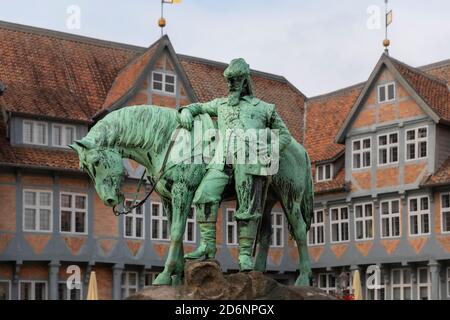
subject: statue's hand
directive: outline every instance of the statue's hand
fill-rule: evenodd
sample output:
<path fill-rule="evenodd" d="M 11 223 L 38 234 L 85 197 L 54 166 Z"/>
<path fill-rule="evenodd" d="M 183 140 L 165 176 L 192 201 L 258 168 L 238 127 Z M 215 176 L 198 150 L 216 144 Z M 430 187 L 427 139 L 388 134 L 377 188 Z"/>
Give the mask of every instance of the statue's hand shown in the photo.
<path fill-rule="evenodd" d="M 194 119 L 190 110 L 186 108 L 184 108 L 181 112 L 179 120 L 181 126 L 186 129 L 190 131 L 191 130 L 193 125 Z"/>

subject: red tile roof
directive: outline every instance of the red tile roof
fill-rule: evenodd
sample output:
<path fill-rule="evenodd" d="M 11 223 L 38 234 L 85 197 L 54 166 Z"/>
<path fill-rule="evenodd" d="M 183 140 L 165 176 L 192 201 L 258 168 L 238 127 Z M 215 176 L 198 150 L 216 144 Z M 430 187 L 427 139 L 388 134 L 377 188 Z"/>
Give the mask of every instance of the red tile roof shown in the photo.
<path fill-rule="evenodd" d="M 423 186 L 427 186 L 429 187 L 450 184 L 450 156 L 435 173 L 436 174 L 427 177 L 424 181 Z"/>
<path fill-rule="evenodd" d="M 63 119 L 89 122 L 93 114 L 102 106 L 106 96 L 118 72 L 134 57 L 140 52 L 137 47 L 129 46 L 41 29 L 13 24 L 0 21 L 0 80 L 9 88 L 0 99 L 0 105 L 8 111 L 40 116 L 46 116 Z"/>
<path fill-rule="evenodd" d="M 446 81 L 434 77 L 420 70 L 407 65 L 391 57 L 389 57 L 394 66 L 414 90 L 427 104 L 430 107 L 445 121 L 450 122 L 450 91 Z"/>
<path fill-rule="evenodd" d="M 315 193 L 316 195 L 328 193 L 333 193 L 342 192 L 346 191 L 345 178 L 345 169 L 343 166 L 336 175 L 334 179 L 330 181 L 315 183 Z"/>

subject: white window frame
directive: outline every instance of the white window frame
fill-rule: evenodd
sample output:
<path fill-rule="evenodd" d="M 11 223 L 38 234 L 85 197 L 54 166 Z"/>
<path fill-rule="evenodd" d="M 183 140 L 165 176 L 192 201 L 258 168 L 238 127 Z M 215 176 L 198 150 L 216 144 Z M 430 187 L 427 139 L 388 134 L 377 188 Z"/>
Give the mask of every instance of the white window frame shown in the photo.
<path fill-rule="evenodd" d="M 387 287 L 383 276 L 381 274 L 381 282 L 379 287 L 375 289 L 369 289 L 366 285 L 365 300 L 372 301 L 382 301 L 386 300 L 386 297 Z M 373 295 L 374 299 L 369 299 L 369 293 L 371 293 Z"/>
<path fill-rule="evenodd" d="M 395 268 L 391 270 L 391 277 L 390 281 L 391 287 L 391 300 L 394 300 L 394 289 L 399 288 L 400 290 L 400 297 L 401 295 L 400 301 L 404 301 L 404 289 L 406 288 L 410 288 L 411 300 L 413 299 L 413 287 L 412 278 L 410 278 L 411 282 L 405 284 L 404 277 L 405 279 L 404 274 L 407 269 L 405 268 Z M 399 271 L 398 270 L 400 271 L 400 281 L 399 285 L 394 283 L 394 278 L 393 276 L 395 271 Z M 414 276 L 413 275 L 413 273 L 410 269 L 410 277 Z"/>
<path fill-rule="evenodd" d="M 123 234 L 124 238 L 129 239 L 145 239 L 145 204 L 140 207 L 142 214 L 138 215 L 136 212 L 137 208 L 134 208 L 129 214 L 125 215 L 124 214 L 123 225 Z M 137 222 L 136 224 L 137 219 L 142 219 L 142 236 L 139 237 L 135 235 L 138 233 L 136 232 Z M 126 231 L 127 218 L 131 218 L 131 230 L 132 233 L 131 236 L 127 236 Z M 132 205 L 133 200 L 131 199 L 126 199 L 125 202 L 128 206 Z"/>
<path fill-rule="evenodd" d="M 374 238 L 375 229 L 374 222 L 374 206 L 372 202 L 367 202 L 363 203 L 358 203 L 354 205 L 353 211 L 354 215 L 354 219 L 355 241 L 362 241 L 373 240 Z M 357 224 L 358 222 L 362 222 L 363 232 L 363 238 L 359 239 L 357 237 Z M 372 235 L 371 237 L 367 237 L 367 233 L 366 222 L 368 221 L 372 221 Z M 370 205 L 372 214 L 371 217 L 366 217 L 365 214 L 365 210 L 367 205 Z M 358 207 L 361 206 L 362 208 L 362 217 L 357 217 L 356 214 L 356 208 Z"/>
<path fill-rule="evenodd" d="M 270 247 L 273 248 L 283 248 L 284 246 L 284 212 L 272 211 L 271 214 L 271 227 L 272 229 Z M 275 244 L 276 236 L 279 232 L 280 236 L 281 242 L 280 244 Z M 281 225 L 275 224 L 277 216 L 281 216 Z"/>
<path fill-rule="evenodd" d="M 83 235 L 88 235 L 88 198 L 87 194 L 74 193 L 70 192 L 66 192 L 62 191 L 60 194 L 60 212 L 59 216 L 60 220 L 60 233 L 64 234 Z M 69 211 L 71 214 L 71 231 L 62 231 L 62 211 Z M 76 232 L 76 212 L 84 212 L 85 214 L 84 222 L 85 226 L 85 232 Z M 75 196 L 85 197 L 86 201 L 86 209 L 75 209 Z M 67 208 L 62 206 L 62 195 L 70 195 L 72 198 L 71 208 Z"/>
<path fill-rule="evenodd" d="M 150 211 L 151 225 L 151 238 L 152 240 L 161 241 L 170 241 L 170 228 L 169 224 L 168 217 L 163 215 L 163 207 L 162 203 L 158 202 L 151 202 L 150 207 L 151 213 Z M 162 238 L 163 232 L 163 225 L 164 225 L 163 221 L 167 221 L 167 238 L 168 239 Z M 153 220 L 157 220 L 158 226 L 158 234 L 155 236 L 153 233 Z M 153 216 L 153 211 L 152 213 L 153 207 L 154 205 L 158 205 L 159 209 L 160 215 L 156 216 Z"/>
<path fill-rule="evenodd" d="M 309 232 L 310 233 L 314 233 L 314 237 L 315 241 L 311 242 L 309 234 L 308 237 L 308 245 L 311 246 L 320 246 L 325 244 L 325 209 L 314 210 L 313 217 L 311 222 L 311 226 Z M 322 237 L 323 241 L 321 242 L 318 241 L 319 229 L 320 227 L 322 231 Z M 317 222 L 317 218 L 320 211 L 322 214 L 322 222 Z"/>
<path fill-rule="evenodd" d="M 446 273 L 447 279 L 446 283 L 447 297 L 450 298 L 450 267 L 447 267 Z"/>
<path fill-rule="evenodd" d="M 450 199 L 450 193 L 442 193 L 441 196 L 440 201 L 441 199 L 441 233 L 444 234 L 450 234 L 450 229 L 449 231 L 445 231 L 444 228 L 444 217 L 447 212 L 449 215 L 449 220 L 450 218 L 450 207 L 446 208 L 443 207 L 443 198 L 444 196 L 448 196 Z M 450 204 L 450 201 L 449 202 Z"/>
<path fill-rule="evenodd" d="M 411 129 L 405 129 L 405 161 L 407 162 L 416 161 L 420 160 L 427 159 L 429 155 L 429 143 L 428 139 L 430 134 L 428 125 L 415 128 Z M 425 157 L 421 157 L 419 154 L 419 145 L 422 141 L 426 143 L 426 151 L 427 155 Z M 408 146 L 412 144 L 414 144 L 415 148 L 414 158 L 408 159 Z M 418 138 L 419 130 L 426 129 L 427 131 L 427 136 L 424 138 Z M 413 140 L 408 140 L 407 136 L 409 131 L 414 131 L 415 133 L 415 139 Z"/>
<path fill-rule="evenodd" d="M 32 145 L 47 146 L 48 144 L 48 123 L 40 121 L 32 120 L 23 120 L 22 125 L 22 140 L 23 144 Z M 37 134 L 36 133 L 36 125 L 44 125 L 45 128 L 44 133 L 44 143 L 40 143 L 36 141 Z M 25 138 L 25 124 L 28 124 L 26 123 L 31 124 L 32 137 L 32 141 L 26 141 Z"/>
<path fill-rule="evenodd" d="M 347 243 L 350 242 L 351 237 L 350 232 L 350 216 L 349 207 L 347 206 L 343 206 L 339 207 L 333 207 L 329 209 L 330 233 L 330 243 L 335 244 L 343 243 Z M 348 239 L 346 240 L 342 240 L 342 226 L 345 222 L 346 223 L 348 227 Z M 337 224 L 338 226 L 338 236 L 339 240 L 337 241 L 333 241 L 333 225 L 334 225 Z M 333 222 L 332 213 L 333 210 L 338 210 L 338 220 L 334 221 Z M 347 219 L 342 219 L 341 217 L 342 213 L 342 209 L 346 209 L 347 211 Z"/>
<path fill-rule="evenodd" d="M 159 274 L 158 272 L 148 271 L 147 270 L 144 274 L 144 289 L 151 287 L 156 278 Z M 151 283 L 150 285 L 146 285 L 145 282 L 145 281 L 149 275 L 151 278 Z"/>
<path fill-rule="evenodd" d="M 380 202 L 379 210 L 380 222 L 380 238 L 383 239 L 392 239 L 401 238 L 402 234 L 402 223 L 401 218 L 402 204 L 400 199 L 393 199 L 389 200 L 385 200 Z M 386 219 L 389 221 L 389 225 L 390 235 L 388 236 L 383 236 L 383 220 Z M 393 227 L 394 225 L 393 220 L 398 217 L 399 225 L 399 235 L 397 236 L 392 235 L 393 233 Z M 396 200 L 399 204 L 399 212 L 397 213 L 392 213 L 392 202 L 396 202 Z M 387 215 L 383 215 L 382 211 L 382 207 L 383 203 L 388 203 L 388 208 L 389 212 Z"/>
<path fill-rule="evenodd" d="M 23 283 L 30 283 L 31 285 L 31 297 L 29 301 L 35 301 L 36 299 L 35 293 L 36 291 L 35 287 L 36 283 L 44 283 L 45 285 L 45 299 L 42 300 L 48 300 L 49 289 L 48 286 L 48 281 L 42 280 L 20 280 L 18 286 L 18 299 L 21 300 L 21 296 L 22 292 L 20 291 L 22 290 L 21 285 Z"/>
<path fill-rule="evenodd" d="M 153 71 L 152 74 L 152 78 L 151 85 L 152 91 L 157 92 L 159 92 L 172 95 L 176 95 L 177 89 L 177 75 L 173 73 L 171 73 L 164 71 Z M 174 77 L 174 81 L 173 85 L 174 87 L 174 92 L 166 91 L 166 84 L 172 85 L 172 84 L 167 82 L 166 79 L 167 75 L 168 76 Z M 154 82 L 161 83 L 162 87 L 162 90 L 156 89 L 154 87 Z M 162 77 L 162 81 L 155 81 L 154 75 L 159 73 Z"/>
<path fill-rule="evenodd" d="M 70 298 L 70 294 L 71 290 L 77 290 L 76 288 L 70 289 L 67 286 L 67 281 L 59 281 L 58 284 L 58 286 L 62 284 L 64 284 L 66 291 L 66 297 L 65 301 L 77 301 L 79 300 L 74 300 L 68 299 L 66 298 Z M 83 300 L 83 287 L 81 283 L 80 284 L 80 301 Z M 58 297 L 59 295 L 59 286 L 58 288 Z"/>
<path fill-rule="evenodd" d="M 316 182 L 324 182 L 333 180 L 334 172 L 334 166 L 332 163 L 328 163 L 328 164 L 317 165 L 316 168 Z M 326 169 L 329 165 L 330 169 L 330 176 L 328 177 L 326 177 Z M 322 179 L 319 178 L 320 172 L 322 172 Z"/>
<path fill-rule="evenodd" d="M 377 86 L 377 94 L 378 100 L 377 98 L 378 104 L 382 104 L 391 102 L 396 100 L 397 94 L 396 82 L 391 82 Z M 393 85 L 394 87 L 394 97 L 391 99 L 389 99 L 388 91 L 388 87 L 390 86 Z M 381 100 L 380 89 L 383 88 L 384 88 L 385 96 L 386 100 L 382 101 Z"/>
<path fill-rule="evenodd" d="M 323 290 L 328 294 L 336 294 L 337 292 L 337 286 L 338 278 L 335 274 L 331 273 L 319 273 L 318 276 L 317 287 L 322 290 Z M 325 276 L 326 280 L 326 285 L 325 287 L 321 287 L 321 282 L 320 280 L 321 276 Z M 330 276 L 334 277 L 335 279 L 335 286 L 333 287 L 330 286 Z"/>
<path fill-rule="evenodd" d="M 1 280 L 0 278 L 0 283 L 7 283 L 8 287 L 8 299 L 4 301 L 7 301 L 12 300 L 11 293 L 12 295 L 12 284 L 10 280 Z"/>
<path fill-rule="evenodd" d="M 227 208 L 226 211 L 226 241 L 227 245 L 237 246 L 238 244 L 237 224 L 237 222 L 234 218 L 236 211 L 234 208 Z M 232 227 L 233 235 L 233 242 L 230 242 L 228 236 L 228 229 Z M 230 220 L 229 218 L 232 213 L 233 218 L 231 220 L 233 221 L 228 221 Z"/>
<path fill-rule="evenodd" d="M 427 288 L 427 300 L 431 300 L 431 276 L 430 271 L 428 267 L 421 267 L 417 268 L 417 300 L 420 300 L 420 289 L 423 288 Z M 422 270 L 426 270 L 427 272 L 427 282 L 425 283 L 421 283 L 420 280 L 420 271 Z"/>
<path fill-rule="evenodd" d="M 371 167 L 372 165 L 372 148 L 373 144 L 372 137 L 366 137 L 359 139 L 355 139 L 351 141 L 351 147 L 352 151 L 351 154 L 352 170 L 355 171 L 361 170 L 365 170 Z M 360 161 L 361 167 L 357 168 L 355 166 L 354 156 L 357 154 L 361 155 L 360 156 Z M 364 166 L 364 155 L 365 153 L 369 153 L 370 157 L 370 162 L 368 166 Z M 354 150 L 354 146 L 355 142 L 360 142 L 360 146 L 361 146 L 360 150 Z M 369 139 L 370 143 L 370 147 L 368 148 L 364 148 L 364 141 Z"/>
<path fill-rule="evenodd" d="M 398 131 L 394 132 L 392 132 L 384 134 L 381 134 L 377 136 L 377 151 L 378 165 L 380 167 L 387 166 L 397 164 L 399 163 L 399 139 L 400 135 Z M 387 162 L 385 163 L 381 163 L 381 160 L 380 153 L 382 150 L 386 150 L 387 156 Z M 396 148 L 397 150 L 397 160 L 395 161 L 391 161 L 391 150 Z M 397 143 L 391 143 L 389 138 L 393 135 L 397 135 Z M 385 145 L 380 145 L 380 138 L 383 138 L 381 137 L 386 137 L 387 144 Z"/>
<path fill-rule="evenodd" d="M 72 129 L 73 131 L 73 139 L 75 142 L 76 138 L 76 127 L 77 126 L 58 123 L 53 123 L 52 126 L 52 136 L 51 138 L 53 147 L 64 148 L 69 148 L 68 145 L 72 143 L 74 142 L 72 141 L 67 141 L 66 130 L 68 129 Z M 61 138 L 62 144 L 60 145 L 55 143 L 55 127 L 61 127 Z"/>
<path fill-rule="evenodd" d="M 123 299 L 130 296 L 130 289 L 135 289 L 137 293 L 139 290 L 139 273 L 135 271 L 125 271 L 122 273 L 121 284 L 121 293 L 122 297 L 121 298 Z M 136 282 L 134 285 L 130 285 L 129 280 L 129 275 L 131 274 L 135 274 L 136 276 Z M 125 290 L 125 294 L 122 294 L 123 290 Z M 124 284 L 123 277 L 125 277 L 125 282 Z"/>
<path fill-rule="evenodd" d="M 186 222 L 186 224 L 183 241 L 186 243 L 196 243 L 196 210 L 195 206 L 193 206 L 191 207 L 192 213 L 192 217 L 191 219 L 188 215 Z M 188 229 L 190 225 L 192 227 L 192 231 L 193 239 L 191 240 L 188 239 Z"/>
<path fill-rule="evenodd" d="M 50 190 L 26 189 L 23 190 L 22 199 L 23 212 L 22 215 L 22 227 L 24 232 L 47 233 L 53 233 L 53 192 Z M 31 192 L 36 193 L 36 199 L 37 203 L 41 201 L 39 199 L 41 193 L 50 193 L 50 206 L 41 206 L 40 203 L 33 206 L 25 203 L 25 192 Z M 36 229 L 26 229 L 25 216 L 25 212 L 27 208 L 34 209 L 36 213 Z M 49 217 L 49 230 L 41 230 L 40 225 L 40 209 L 46 209 L 50 210 Z"/>
<path fill-rule="evenodd" d="M 408 200 L 408 231 L 409 236 L 413 237 L 420 236 L 426 236 L 431 234 L 431 204 L 429 196 L 416 196 L 414 197 L 409 197 Z M 412 234 L 411 231 L 411 217 L 413 216 L 417 216 L 418 226 L 418 231 L 420 231 L 416 234 Z M 422 221 L 421 217 L 424 215 L 428 215 L 428 231 L 427 233 L 423 233 L 423 228 Z M 419 201 L 423 198 L 427 198 L 428 204 L 428 210 L 421 210 L 420 205 L 421 207 L 421 201 Z M 418 204 L 418 211 L 411 213 L 411 200 L 417 200 Z"/>

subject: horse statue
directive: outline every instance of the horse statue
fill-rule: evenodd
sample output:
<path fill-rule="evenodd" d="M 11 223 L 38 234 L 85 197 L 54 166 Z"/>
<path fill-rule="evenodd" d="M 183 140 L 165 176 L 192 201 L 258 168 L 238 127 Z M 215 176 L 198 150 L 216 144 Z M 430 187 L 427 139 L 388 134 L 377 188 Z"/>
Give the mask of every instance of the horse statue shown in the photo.
<path fill-rule="evenodd" d="M 144 105 L 127 107 L 110 113 L 97 123 L 83 139 L 76 141 L 70 147 L 77 152 L 80 160 L 80 169 L 86 171 L 93 181 L 98 195 L 105 205 L 114 207 L 123 203 L 124 199 L 121 189 L 124 178 L 124 168 L 123 159 L 131 159 L 145 167 L 147 176 L 155 191 L 161 197 L 170 228 L 170 244 L 163 272 L 154 281 L 154 285 L 180 285 L 184 273 L 183 238 L 187 219 L 195 192 L 206 172 L 207 163 L 201 162 L 192 163 L 167 161 L 168 155 L 175 152 L 172 141 L 176 132 L 186 140 L 195 141 L 189 146 L 202 152 L 202 146 L 198 148 L 198 140 L 194 136 L 195 130 L 189 131 L 178 127 L 179 114 L 178 110 L 156 106 Z M 314 193 L 310 159 L 304 147 L 293 140 L 280 156 L 278 173 L 273 176 L 271 184 L 268 190 L 262 218 L 260 224 L 260 233 L 257 239 L 258 249 L 254 265 L 256 271 L 265 272 L 271 234 L 271 210 L 276 203 L 280 202 L 288 222 L 290 234 L 296 242 L 299 255 L 299 275 L 295 284 L 299 286 L 310 286 L 311 269 L 307 247 L 307 234 L 313 213 L 313 197 Z M 214 129 L 214 122 L 207 114 L 196 116 L 195 121 L 201 123 L 203 129 Z"/>

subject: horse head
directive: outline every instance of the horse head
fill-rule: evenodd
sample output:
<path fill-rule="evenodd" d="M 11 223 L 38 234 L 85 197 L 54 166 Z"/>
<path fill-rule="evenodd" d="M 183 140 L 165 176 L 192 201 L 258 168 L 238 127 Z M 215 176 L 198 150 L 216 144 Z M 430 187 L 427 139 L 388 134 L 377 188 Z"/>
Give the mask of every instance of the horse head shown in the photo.
<path fill-rule="evenodd" d="M 93 141 L 85 137 L 81 140 L 74 141 L 76 142 L 70 145 L 69 147 L 76 151 L 80 160 L 80 169 L 88 173 L 94 183 L 98 195 L 105 205 L 112 207 L 123 202 L 124 197 L 120 190 L 121 188 L 124 177 L 124 168 L 122 156 L 118 150 L 114 148 L 102 147 L 97 146 Z"/>

